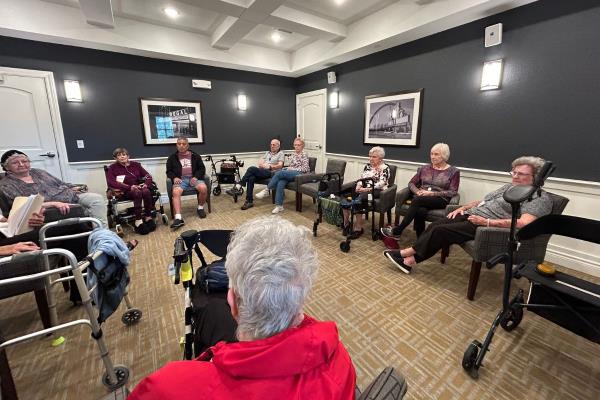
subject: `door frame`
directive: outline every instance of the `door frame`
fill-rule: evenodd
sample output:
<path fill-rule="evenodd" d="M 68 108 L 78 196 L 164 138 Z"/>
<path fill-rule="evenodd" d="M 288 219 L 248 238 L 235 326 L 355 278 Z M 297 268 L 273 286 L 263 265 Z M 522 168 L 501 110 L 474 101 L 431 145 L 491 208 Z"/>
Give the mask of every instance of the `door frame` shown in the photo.
<path fill-rule="evenodd" d="M 305 97 L 309 97 L 321 94 L 324 95 L 323 109 L 323 141 L 321 150 L 321 154 L 323 157 L 323 168 L 325 168 L 326 144 L 326 134 L 327 126 L 326 128 L 327 114 L 327 102 L 328 98 L 327 93 L 327 89 L 325 88 L 303 93 L 296 94 L 296 132 L 299 133 L 300 131 L 300 119 L 299 115 L 300 107 L 300 99 Z"/>
<path fill-rule="evenodd" d="M 2 75 L 5 74 L 15 75 L 23 77 L 41 78 L 44 82 L 48 99 L 49 108 L 52 126 L 54 134 L 54 138 L 57 148 L 59 167 L 62 176 L 59 178 L 66 182 L 70 182 L 70 171 L 68 161 L 68 154 L 66 148 L 57 94 L 53 72 L 49 71 L 32 70 L 26 69 L 12 68 L 0 66 L 0 81 L 2 81 Z"/>

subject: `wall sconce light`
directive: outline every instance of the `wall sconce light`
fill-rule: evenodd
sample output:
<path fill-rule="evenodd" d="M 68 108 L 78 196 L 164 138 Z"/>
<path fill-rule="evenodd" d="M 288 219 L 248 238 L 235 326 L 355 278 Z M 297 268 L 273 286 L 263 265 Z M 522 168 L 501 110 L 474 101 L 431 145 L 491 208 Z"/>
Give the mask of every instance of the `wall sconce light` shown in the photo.
<path fill-rule="evenodd" d="M 331 91 L 329 95 L 329 107 L 334 109 L 339 107 L 339 92 L 335 91 Z"/>
<path fill-rule="evenodd" d="M 82 102 L 82 96 L 79 81 L 73 80 L 64 80 L 65 91 L 66 95 L 66 100 L 69 102 Z"/>
<path fill-rule="evenodd" d="M 497 60 L 489 61 L 484 62 L 483 66 L 481 84 L 480 91 L 498 89 L 500 86 L 502 74 L 503 62 L 502 58 Z"/>
<path fill-rule="evenodd" d="M 243 111 L 245 111 L 247 108 L 247 99 L 246 95 L 242 94 L 238 94 L 237 101 L 237 106 L 238 110 Z"/>

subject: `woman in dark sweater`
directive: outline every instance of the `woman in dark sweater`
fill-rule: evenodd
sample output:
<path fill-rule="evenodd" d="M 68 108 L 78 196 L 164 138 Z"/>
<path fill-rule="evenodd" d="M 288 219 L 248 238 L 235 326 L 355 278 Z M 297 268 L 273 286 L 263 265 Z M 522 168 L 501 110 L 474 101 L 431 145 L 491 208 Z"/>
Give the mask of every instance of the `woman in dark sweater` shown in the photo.
<path fill-rule="evenodd" d="M 418 236 L 425 230 L 425 217 L 428 210 L 435 209 L 445 208 L 453 196 L 457 194 L 460 181 L 460 171 L 447 163 L 450 155 L 450 150 L 448 145 L 444 143 L 437 143 L 432 147 L 430 152 L 431 164 L 420 167 L 415 175 L 409 182 L 408 186 L 413 195 L 408 211 L 404 218 L 398 226 L 382 228 L 381 231 L 384 236 L 399 239 L 404 229 L 414 220 L 414 224 L 415 230 Z"/>
<path fill-rule="evenodd" d="M 137 233 L 144 235 L 156 229 L 156 225 L 152 217 L 152 213 L 154 210 L 154 202 L 150 188 L 152 181 L 152 176 L 144 169 L 140 163 L 129 160 L 129 152 L 124 148 L 118 148 L 113 151 L 113 156 L 116 161 L 108 167 L 107 178 L 109 188 L 122 193 L 124 197 L 133 201 L 134 206 L 133 208 L 135 217 L 134 228 Z M 144 206 L 144 217 L 142 214 L 142 201 Z"/>

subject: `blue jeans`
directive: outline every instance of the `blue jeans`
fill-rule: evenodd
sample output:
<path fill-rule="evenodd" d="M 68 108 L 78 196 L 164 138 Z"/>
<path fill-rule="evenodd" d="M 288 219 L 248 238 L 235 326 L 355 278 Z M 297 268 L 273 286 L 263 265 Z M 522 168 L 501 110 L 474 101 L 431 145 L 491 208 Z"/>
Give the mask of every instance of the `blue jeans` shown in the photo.
<path fill-rule="evenodd" d="M 295 176 L 299 175 L 301 171 L 291 170 L 280 170 L 274 174 L 269 183 L 267 187 L 271 190 L 276 189 L 275 198 L 275 204 L 279 206 L 283 205 L 285 185 L 286 186 L 288 182 L 294 181 Z"/>

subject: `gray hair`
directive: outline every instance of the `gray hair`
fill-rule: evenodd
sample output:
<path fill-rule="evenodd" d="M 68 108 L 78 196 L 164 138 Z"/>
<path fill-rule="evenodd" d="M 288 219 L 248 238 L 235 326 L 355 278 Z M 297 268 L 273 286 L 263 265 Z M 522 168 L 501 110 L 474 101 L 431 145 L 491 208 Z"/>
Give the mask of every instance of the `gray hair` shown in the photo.
<path fill-rule="evenodd" d="M 252 219 L 239 226 L 233 234 L 227 252 L 226 267 L 230 287 L 234 290 L 238 311 L 238 338 L 242 335 L 249 337 L 253 340 L 272 336 L 289 328 L 296 316 L 302 312 L 303 305 L 310 291 L 318 269 L 318 260 L 316 251 L 311 242 L 309 230 L 279 217 L 270 216 Z"/>
<path fill-rule="evenodd" d="M 449 161 L 450 155 L 450 150 L 449 146 L 445 143 L 437 143 L 432 146 L 431 151 L 438 150 L 441 154 L 441 155 L 445 162 Z"/>
<path fill-rule="evenodd" d="M 177 141 L 184 141 L 184 142 L 189 144 L 189 141 L 187 137 L 183 136 L 178 136 L 177 139 Z"/>
<path fill-rule="evenodd" d="M 540 169 L 544 164 L 545 160 L 539 157 L 535 156 L 521 156 L 514 160 L 511 165 L 513 169 L 517 166 L 522 165 L 527 165 L 532 166 L 533 174 L 534 179 Z"/>
<path fill-rule="evenodd" d="M 376 155 L 380 158 L 383 159 L 385 156 L 385 150 L 380 146 L 375 146 L 369 150 L 369 155 Z"/>
<path fill-rule="evenodd" d="M 305 144 L 304 138 L 303 140 L 301 137 L 296 137 L 293 142 L 293 143 L 298 142 L 300 142 L 302 145 L 303 147 Z"/>
<path fill-rule="evenodd" d="M 113 154 L 113 158 L 115 158 L 120 154 L 125 154 L 129 155 L 129 153 L 127 149 L 123 147 L 118 147 L 113 151 L 112 156 Z"/>

